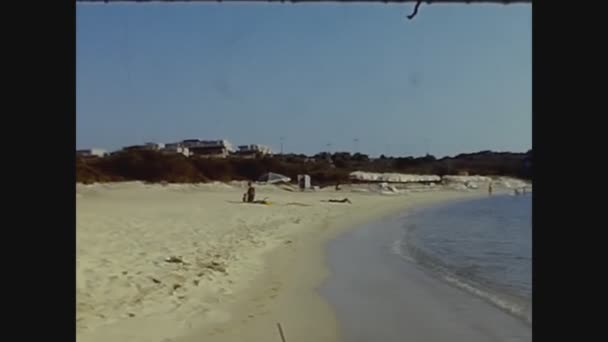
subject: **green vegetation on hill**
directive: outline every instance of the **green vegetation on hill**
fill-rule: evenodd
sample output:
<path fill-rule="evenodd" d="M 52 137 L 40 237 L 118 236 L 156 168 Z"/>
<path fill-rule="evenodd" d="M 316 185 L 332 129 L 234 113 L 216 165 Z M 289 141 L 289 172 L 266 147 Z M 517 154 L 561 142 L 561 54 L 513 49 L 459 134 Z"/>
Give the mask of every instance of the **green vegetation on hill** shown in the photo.
<path fill-rule="evenodd" d="M 268 171 L 283 174 L 295 180 L 298 174 L 310 174 L 314 184 L 323 185 L 349 182 L 349 174 L 353 171 L 386 172 L 446 175 L 466 172 L 479 175 L 500 175 L 531 179 L 531 164 L 532 152 L 522 153 L 499 153 L 487 151 L 437 159 L 432 156 L 418 157 L 381 157 L 374 160 L 363 154 L 351 154 L 346 152 L 330 154 L 323 152 L 312 157 L 292 154 L 260 157 L 253 159 L 234 158 L 214 159 L 163 154 L 155 151 L 125 151 L 103 158 L 76 158 L 76 181 L 84 183 L 122 181 L 132 181 L 184 183 L 241 180 L 255 180 Z"/>

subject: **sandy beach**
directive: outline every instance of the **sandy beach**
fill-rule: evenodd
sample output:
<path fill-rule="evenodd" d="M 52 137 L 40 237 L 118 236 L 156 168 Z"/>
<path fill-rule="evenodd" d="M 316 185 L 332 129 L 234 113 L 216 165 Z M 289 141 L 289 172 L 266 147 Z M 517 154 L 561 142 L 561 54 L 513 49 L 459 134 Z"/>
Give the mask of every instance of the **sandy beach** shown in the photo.
<path fill-rule="evenodd" d="M 334 311 L 315 290 L 329 274 L 323 254 L 325 243 L 346 230 L 400 211 L 449 200 L 483 195 L 484 191 L 459 191 L 439 189 L 391 195 L 345 189 L 336 193 L 334 189 L 311 192 L 288 191 L 274 186 L 258 186 L 258 198 L 268 198 L 270 205 L 246 204 L 240 201 L 245 185 L 210 184 L 192 185 L 148 185 L 141 183 L 77 185 L 77 338 L 78 342 L 109 341 L 153 342 L 158 341 L 280 341 L 276 323 L 282 323 L 288 342 L 307 341 L 338 341 L 341 337 Z M 353 204 L 326 203 L 321 201 L 348 197 Z"/>

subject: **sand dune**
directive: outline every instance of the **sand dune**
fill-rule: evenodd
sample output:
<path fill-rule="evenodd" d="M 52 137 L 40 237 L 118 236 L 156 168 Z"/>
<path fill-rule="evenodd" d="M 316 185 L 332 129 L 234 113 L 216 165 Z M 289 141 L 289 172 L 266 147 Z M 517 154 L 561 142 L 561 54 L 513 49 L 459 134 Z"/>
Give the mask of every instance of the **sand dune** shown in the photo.
<path fill-rule="evenodd" d="M 270 323 L 279 313 L 284 317 L 287 312 L 279 303 L 293 302 L 293 275 L 277 274 L 275 264 L 280 261 L 283 273 L 299 272 L 297 283 L 307 287 L 312 297 L 315 283 L 321 275 L 322 261 L 320 250 L 321 243 L 348 226 L 412 205 L 464 196 L 461 192 L 445 191 L 388 196 L 371 193 L 321 191 L 303 193 L 286 191 L 273 186 L 258 187 L 258 198 L 268 197 L 272 205 L 247 204 L 240 202 L 243 186 L 220 184 L 192 185 L 148 185 L 140 183 L 77 186 L 77 338 L 79 342 L 100 341 L 174 341 L 180 337 L 184 340 L 204 335 L 206 340 L 239 340 L 239 331 L 250 331 L 252 342 L 256 333 L 265 334 L 256 322 Z M 349 197 L 354 204 L 323 203 L 322 199 Z M 328 323 L 324 340 L 336 340 L 335 327 Z M 252 299 L 255 306 L 243 305 L 244 301 Z M 275 334 L 272 324 L 268 333 Z"/>

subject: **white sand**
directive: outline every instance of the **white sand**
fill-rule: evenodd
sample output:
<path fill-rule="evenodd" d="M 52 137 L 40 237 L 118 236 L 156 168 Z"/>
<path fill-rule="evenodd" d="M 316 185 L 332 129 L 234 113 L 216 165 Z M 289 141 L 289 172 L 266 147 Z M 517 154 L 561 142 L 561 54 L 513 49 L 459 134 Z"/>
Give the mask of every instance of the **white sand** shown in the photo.
<path fill-rule="evenodd" d="M 332 311 L 316 292 L 315 287 L 327 276 L 322 253 L 323 243 L 344 229 L 404 208 L 455 198 L 480 195 L 474 192 L 436 191 L 387 196 L 371 193 L 321 191 L 303 193 L 283 190 L 272 186 L 260 186 L 257 194 L 260 199 L 268 196 L 271 206 L 241 203 L 242 186 L 219 184 L 197 185 L 146 185 L 139 183 L 77 186 L 77 338 L 79 342 L 102 341 L 131 341 L 135 342 L 172 341 L 279 341 L 276 325 L 277 320 L 285 324 L 288 341 L 336 341 L 340 337 Z M 320 202 L 326 198 L 351 198 L 352 205 Z M 164 260 L 175 255 L 186 263 L 171 263 Z"/>

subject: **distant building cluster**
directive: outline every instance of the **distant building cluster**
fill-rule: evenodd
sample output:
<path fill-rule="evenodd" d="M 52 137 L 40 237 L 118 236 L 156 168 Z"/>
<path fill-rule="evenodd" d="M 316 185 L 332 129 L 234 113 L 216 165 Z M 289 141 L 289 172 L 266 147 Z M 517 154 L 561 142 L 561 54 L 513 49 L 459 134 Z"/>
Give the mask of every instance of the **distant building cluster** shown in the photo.
<path fill-rule="evenodd" d="M 238 146 L 238 150 L 234 154 L 245 158 L 252 158 L 258 155 L 268 155 L 272 154 L 272 152 L 270 148 L 266 146 L 262 145 L 254 144 L 250 144 L 252 145 L 242 145 Z"/>
<path fill-rule="evenodd" d="M 81 149 L 83 150 L 78 150 L 76 151 L 76 155 L 80 157 L 103 157 L 107 155 L 108 154 L 106 150 L 100 149 Z"/>
<path fill-rule="evenodd" d="M 180 142 L 170 143 L 146 143 L 142 145 L 136 145 L 124 147 L 119 151 L 113 152 L 140 150 L 152 150 L 167 154 L 180 154 L 189 157 L 222 158 L 233 157 L 250 158 L 254 158 L 258 156 L 271 155 L 272 151 L 270 147 L 258 144 L 240 145 L 236 148 L 227 140 L 209 140 L 187 139 Z M 98 149 L 90 149 L 86 150 L 77 150 L 76 153 L 78 157 L 102 157 L 109 154 L 104 150 Z"/>

